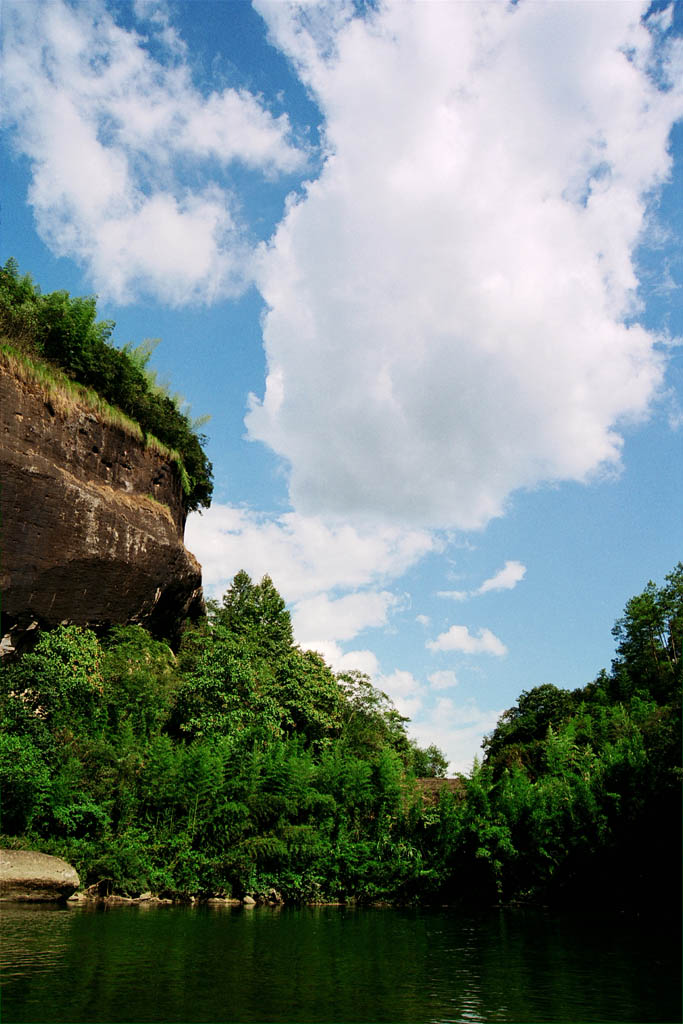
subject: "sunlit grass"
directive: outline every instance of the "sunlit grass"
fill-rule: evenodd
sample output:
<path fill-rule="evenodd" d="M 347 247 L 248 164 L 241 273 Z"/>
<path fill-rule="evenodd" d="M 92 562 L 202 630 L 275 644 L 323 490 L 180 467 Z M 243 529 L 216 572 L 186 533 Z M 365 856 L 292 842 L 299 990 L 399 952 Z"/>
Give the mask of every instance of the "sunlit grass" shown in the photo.
<path fill-rule="evenodd" d="M 100 421 L 107 426 L 121 430 L 141 443 L 147 448 L 176 465 L 183 492 L 189 494 L 191 485 L 180 453 L 164 444 L 151 434 L 145 435 L 139 424 L 100 396 L 96 391 L 72 380 L 60 368 L 36 358 L 12 344 L 9 340 L 3 337 L 0 341 L 0 363 L 16 377 L 39 388 L 46 402 L 50 402 L 55 411 L 65 417 L 76 414 L 79 410 L 85 408 L 94 413 Z"/>
<path fill-rule="evenodd" d="M 167 446 L 152 434 L 147 434 L 146 439 L 146 446 L 168 460 L 175 463 L 178 470 L 182 488 L 185 494 L 190 494 L 191 486 L 181 455 L 178 451 Z"/>

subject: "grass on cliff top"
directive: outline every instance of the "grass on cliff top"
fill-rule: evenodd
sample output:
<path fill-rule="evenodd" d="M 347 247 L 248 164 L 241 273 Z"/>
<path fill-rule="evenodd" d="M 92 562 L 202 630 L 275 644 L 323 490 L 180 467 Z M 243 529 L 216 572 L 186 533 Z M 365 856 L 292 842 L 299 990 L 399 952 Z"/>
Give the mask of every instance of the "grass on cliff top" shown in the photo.
<path fill-rule="evenodd" d="M 181 456 L 178 451 L 167 446 L 152 434 L 147 434 L 146 439 L 146 444 L 147 448 L 157 453 L 166 459 L 175 463 L 179 473 L 182 489 L 185 494 L 189 494 L 192 487 Z"/>
<path fill-rule="evenodd" d="M 86 408 L 94 413 L 103 424 L 121 430 L 167 460 L 175 463 L 178 470 L 182 488 L 185 494 L 189 493 L 190 483 L 182 458 L 177 450 L 168 447 L 151 434 L 145 435 L 138 423 L 101 397 L 97 392 L 74 381 L 56 366 L 40 360 L 19 349 L 4 338 L 0 340 L 0 362 L 18 379 L 38 386 L 45 400 L 50 402 L 56 412 L 65 417 L 76 413 L 79 409 Z"/>

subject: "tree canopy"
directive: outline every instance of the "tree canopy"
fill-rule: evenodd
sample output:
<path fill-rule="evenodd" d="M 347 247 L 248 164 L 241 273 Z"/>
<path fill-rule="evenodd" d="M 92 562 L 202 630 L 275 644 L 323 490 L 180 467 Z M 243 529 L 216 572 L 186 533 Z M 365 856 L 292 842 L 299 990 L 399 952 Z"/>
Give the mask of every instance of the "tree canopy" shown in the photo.
<path fill-rule="evenodd" d="M 0 770 L 3 846 L 29 846 L 74 862 L 85 883 L 132 894 L 148 889 L 177 897 L 222 894 L 265 896 L 274 889 L 287 900 L 381 900 L 484 904 L 538 901 L 647 910 L 649 905 L 676 906 L 680 884 L 681 693 L 680 627 L 683 596 L 679 564 L 660 587 L 651 584 L 627 605 L 615 628 L 617 648 L 612 670 L 572 692 L 545 683 L 523 692 L 484 743 L 484 757 L 458 786 L 437 786 L 448 764 L 438 747 L 419 748 L 390 699 L 361 673 L 335 674 L 319 655 L 294 645 L 288 609 L 268 576 L 257 583 L 240 571 L 221 601 L 211 605 L 207 619 L 187 628 L 177 654 L 137 626 L 116 627 L 103 637 L 71 625 L 41 634 L 33 650 L 0 669 Z M 430 775 L 429 797 L 419 779 Z"/>

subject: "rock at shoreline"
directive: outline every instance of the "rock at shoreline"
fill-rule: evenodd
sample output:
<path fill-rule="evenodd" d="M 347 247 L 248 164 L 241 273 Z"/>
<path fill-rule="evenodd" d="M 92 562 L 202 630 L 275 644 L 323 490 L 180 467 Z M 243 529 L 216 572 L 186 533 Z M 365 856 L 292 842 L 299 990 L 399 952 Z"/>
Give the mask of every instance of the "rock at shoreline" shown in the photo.
<path fill-rule="evenodd" d="M 0 850 L 0 901 L 51 901 L 69 898 L 80 884 L 78 875 L 73 867 L 62 859 L 34 851 Z"/>

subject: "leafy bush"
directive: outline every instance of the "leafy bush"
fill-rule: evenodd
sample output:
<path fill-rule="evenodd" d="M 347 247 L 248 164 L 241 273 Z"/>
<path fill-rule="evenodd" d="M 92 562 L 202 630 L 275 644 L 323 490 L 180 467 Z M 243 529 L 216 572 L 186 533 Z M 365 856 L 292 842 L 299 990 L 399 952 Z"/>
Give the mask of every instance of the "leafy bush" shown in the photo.
<path fill-rule="evenodd" d="M 50 771 L 42 753 L 28 738 L 11 735 L 0 734 L 0 791 L 2 798 L 0 809 L 1 831 L 11 834 L 20 834 L 31 830 L 34 819 L 40 814 L 48 800 L 50 788 Z"/>
<path fill-rule="evenodd" d="M 203 449 L 206 438 L 195 430 L 189 418 L 179 407 L 178 401 L 170 397 L 147 368 L 152 348 L 144 344 L 136 349 L 126 346 L 121 349 L 109 343 L 115 324 L 111 321 L 96 321 L 96 300 L 93 296 L 71 298 L 68 292 L 58 291 L 43 296 L 28 274 L 20 275 L 17 262 L 10 258 L 0 270 L 0 334 L 22 352 L 64 370 L 72 379 L 96 392 L 138 424 L 147 439 L 160 442 L 178 457 L 178 469 L 184 492 L 185 511 L 210 506 L 213 487 L 211 465 Z"/>
<path fill-rule="evenodd" d="M 680 680 L 679 618 L 683 607 L 682 566 L 665 583 L 668 626 L 647 656 L 651 608 L 663 606 L 659 588 L 648 587 L 646 602 L 630 601 L 619 625 L 619 650 L 612 670 L 573 694 L 547 685 L 523 692 L 485 743 L 485 756 L 456 793 L 443 789 L 436 802 L 423 800 L 414 775 L 442 775 L 446 761 L 437 747 L 417 748 L 388 697 L 361 674 L 334 675 L 318 656 L 294 647 L 288 612 L 268 577 L 258 585 L 242 572 L 210 618 L 186 633 L 178 657 L 139 627 L 117 627 L 101 640 L 88 631 L 66 626 L 42 635 L 33 651 L 0 670 L 0 759 L 4 844 L 29 846 L 70 859 L 86 883 L 134 895 L 147 888 L 170 895 L 250 894 L 267 900 L 274 889 L 287 900 L 345 899 L 492 903 L 529 900 L 613 903 L 642 909 L 652 902 L 673 904 L 680 877 L 681 698 L 670 677 Z"/>

